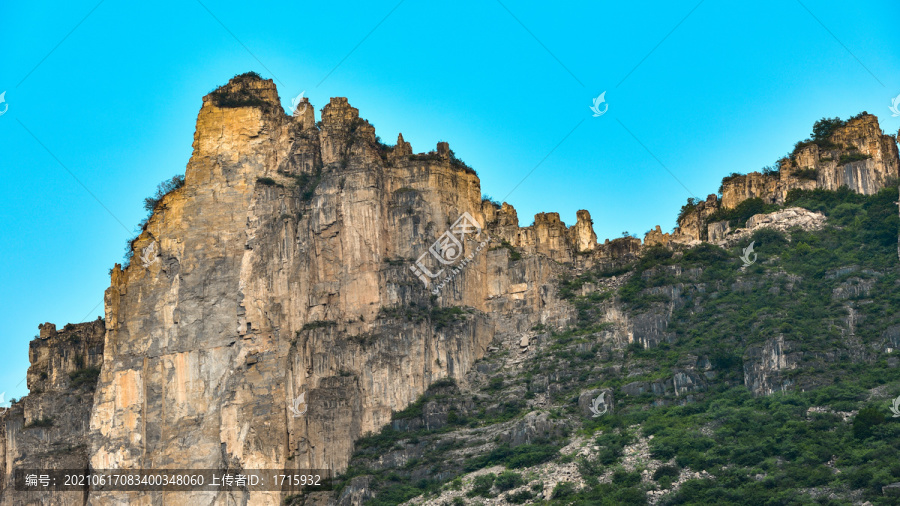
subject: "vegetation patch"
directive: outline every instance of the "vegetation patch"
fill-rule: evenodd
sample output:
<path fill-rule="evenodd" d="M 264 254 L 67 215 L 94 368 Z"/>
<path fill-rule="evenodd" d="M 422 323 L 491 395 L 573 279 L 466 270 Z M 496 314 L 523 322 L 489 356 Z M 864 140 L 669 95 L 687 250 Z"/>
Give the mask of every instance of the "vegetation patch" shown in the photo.
<path fill-rule="evenodd" d="M 303 331 L 324 328 L 332 327 L 336 325 L 336 322 L 327 320 L 316 320 L 318 321 L 307 322 L 302 328 Z"/>
<path fill-rule="evenodd" d="M 872 158 L 871 155 L 855 152 L 856 153 L 842 154 L 839 159 L 838 165 L 843 165 L 854 162 L 868 159 Z"/>
<path fill-rule="evenodd" d="M 101 370 L 95 367 L 91 367 L 87 368 L 82 368 L 69 373 L 70 381 L 70 388 L 77 388 L 85 384 L 93 386 L 95 385 L 99 377 Z"/>
<path fill-rule="evenodd" d="M 31 422 L 25 425 L 23 429 L 40 428 L 48 428 L 53 426 L 54 422 L 53 418 L 47 417 L 35 419 Z"/>

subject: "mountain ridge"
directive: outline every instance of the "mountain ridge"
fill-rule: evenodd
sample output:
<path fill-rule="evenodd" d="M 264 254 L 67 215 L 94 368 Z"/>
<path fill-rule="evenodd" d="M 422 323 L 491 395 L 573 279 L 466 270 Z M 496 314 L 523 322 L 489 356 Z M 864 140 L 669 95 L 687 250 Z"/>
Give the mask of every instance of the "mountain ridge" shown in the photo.
<path fill-rule="evenodd" d="M 606 337 L 619 344 L 636 343 L 649 350 L 669 341 L 667 313 L 626 314 L 635 307 L 609 306 L 605 316 L 571 297 L 608 297 L 571 281 L 591 272 L 610 272 L 641 261 L 656 246 L 678 252 L 714 241 L 732 244 L 764 229 L 791 229 L 800 211 L 751 223 L 745 214 L 794 201 L 803 191 L 832 190 L 839 171 L 853 193 L 872 195 L 897 182 L 897 146 L 880 133 L 875 116 L 863 114 L 796 151 L 797 167 L 786 163 L 779 173 L 730 179 L 722 196 L 687 205 L 672 235 L 654 229 L 643 239 L 625 237 L 598 243 L 588 210 L 578 211 L 576 224 L 567 227 L 556 213 L 539 213 L 531 226 L 520 227 L 514 207 L 483 200 L 478 176 L 442 141 L 432 152 L 415 154 L 400 133 L 396 146 L 385 146 L 344 97 L 331 98 L 318 122 L 306 98 L 292 117 L 284 113 L 273 81 L 243 73 L 204 98 L 183 183 L 160 195 L 139 235 L 130 242 L 130 261 L 112 268 L 103 321 L 66 328 L 67 343 L 103 332 L 103 343 L 78 351 L 50 340 L 56 329 L 47 323 L 33 349 L 49 344 L 66 360 L 56 363 L 33 357 L 28 382 L 31 394 L 3 416 L 0 435 L 0 504 L 20 504 L 10 490 L 12 468 L 48 458 L 19 434 L 39 434 L 41 440 L 72 441 L 64 460 L 96 468 L 164 467 L 325 468 L 344 473 L 353 458 L 355 441 L 380 430 L 446 378 L 465 386 L 481 361 L 499 349 L 494 342 L 516 343 L 518 353 L 531 354 L 553 339 L 534 328 L 562 329 L 604 317 L 622 328 Z M 752 391 L 763 394 L 784 383 L 763 358 L 791 354 L 790 342 L 776 341 L 755 351 L 761 366 L 748 369 Z M 629 387 L 628 393 L 687 391 L 708 381 L 686 369 L 668 381 Z M 649 308 L 678 289 L 632 286 L 625 271 L 607 282 L 609 290 L 662 290 L 642 297 Z M 467 213 L 491 246 L 481 249 L 468 233 L 444 235 Z M 134 493 L 93 491 L 90 500 L 99 504 L 138 499 Z M 252 493 L 251 503 L 281 503 L 283 492 Z M 174 504 L 187 503 L 210 494 L 184 492 L 166 497 Z M 299 394 L 307 400 L 305 417 L 293 417 L 290 410 Z M 80 392 L 81 402 L 59 406 L 57 398 L 70 390 Z M 823 185 L 795 177 L 797 171 L 814 169 Z M 836 165 L 851 150 L 870 157 Z M 555 426 L 539 416 L 523 429 Z M 68 416 L 83 422 L 64 427 L 51 424 Z M 372 497 L 361 486 L 346 497 Z M 80 503 L 83 495 L 74 493 L 61 503 Z M 447 238 L 438 249 L 428 249 L 435 239 Z M 578 400 L 583 408 L 599 391 Z M 430 276 L 447 265 L 443 279 Z"/>

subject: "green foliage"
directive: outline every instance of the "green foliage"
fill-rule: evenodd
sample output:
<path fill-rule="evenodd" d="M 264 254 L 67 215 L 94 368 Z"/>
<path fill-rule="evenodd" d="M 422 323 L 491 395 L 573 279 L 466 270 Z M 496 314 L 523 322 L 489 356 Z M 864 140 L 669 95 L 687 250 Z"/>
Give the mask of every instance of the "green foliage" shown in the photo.
<path fill-rule="evenodd" d="M 872 155 L 855 152 L 853 153 L 845 154 L 841 154 L 840 159 L 839 157 L 838 165 L 842 165 L 871 158 Z"/>
<path fill-rule="evenodd" d="M 331 327 L 336 325 L 336 322 L 332 321 L 324 320 L 318 320 L 316 321 L 308 322 L 302 327 L 302 331 Z"/>
<path fill-rule="evenodd" d="M 514 493 L 507 494 L 505 498 L 508 503 L 515 504 L 523 504 L 527 502 L 532 499 L 534 495 L 531 491 L 527 490 L 521 490 Z"/>
<path fill-rule="evenodd" d="M 680 470 L 676 466 L 670 465 L 663 465 L 656 469 L 653 474 L 653 480 L 658 481 L 665 477 L 673 478 L 677 478 L 680 474 Z"/>
<path fill-rule="evenodd" d="M 686 204 L 682 206 L 678 214 L 676 222 L 680 224 L 685 218 L 689 214 L 696 208 L 698 199 L 692 197 L 688 199 Z"/>
<path fill-rule="evenodd" d="M 93 367 L 81 368 L 75 371 L 69 373 L 70 381 L 70 387 L 74 389 L 86 384 L 91 386 L 95 385 L 101 372 L 99 368 Z"/>
<path fill-rule="evenodd" d="M 617 462 L 621 456 L 625 446 L 631 443 L 633 439 L 631 435 L 624 431 L 617 431 L 600 435 L 596 438 L 595 443 L 600 449 L 597 453 L 597 461 L 604 465 L 611 465 Z"/>
<path fill-rule="evenodd" d="M 641 483 L 641 475 L 638 471 L 630 472 L 626 471 L 623 469 L 618 469 L 614 471 L 611 479 L 614 484 L 626 487 L 631 487 Z"/>
<path fill-rule="evenodd" d="M 843 127 L 846 123 L 838 117 L 830 118 L 824 118 L 824 117 L 814 123 L 811 137 L 814 142 L 818 142 L 827 141 L 837 129 Z"/>
<path fill-rule="evenodd" d="M 408 158 L 411 161 L 441 162 L 445 159 L 435 151 L 432 151 L 427 153 L 409 155 Z M 451 166 L 471 174 L 476 175 L 476 171 L 466 164 L 463 160 L 459 159 L 451 148 L 449 155 L 449 162 Z"/>
<path fill-rule="evenodd" d="M 146 228 L 150 217 L 158 205 L 166 195 L 180 188 L 184 185 L 185 181 L 184 175 L 176 175 L 169 179 L 158 184 L 155 194 L 144 199 L 144 209 L 148 213 L 146 217 L 142 219 L 138 226 L 139 230 L 135 236 L 128 239 L 126 243 L 123 266 L 124 269 L 129 266 L 134 253 L 133 244 Z"/>
<path fill-rule="evenodd" d="M 567 499 L 572 497 L 575 493 L 575 485 L 570 482 L 559 482 L 552 491 L 551 495 L 551 499 L 557 500 L 560 499 Z"/>
<path fill-rule="evenodd" d="M 871 437 L 874 433 L 875 427 L 886 422 L 886 416 L 882 411 L 875 407 L 868 407 L 860 410 L 858 414 L 854 417 L 852 427 L 854 437 L 858 439 L 865 439 Z"/>
<path fill-rule="evenodd" d="M 719 221 L 728 221 L 732 228 L 744 226 L 749 218 L 757 214 L 773 212 L 780 207 L 773 204 L 767 204 L 760 198 L 752 198 L 740 202 L 735 208 L 729 209 L 720 208 L 710 215 L 707 219 L 707 223 L 711 223 Z"/>
<path fill-rule="evenodd" d="M 302 201 L 309 201 L 314 195 L 315 191 L 322 179 L 322 167 L 317 165 L 315 173 L 300 173 L 302 174 L 292 176 L 294 180 L 294 185 L 300 192 L 300 197 Z M 345 182 L 343 178 L 340 184 L 342 190 Z"/>
<path fill-rule="evenodd" d="M 451 148 L 449 151 L 450 161 L 451 166 L 456 168 L 461 169 L 470 174 L 477 175 L 476 171 L 469 166 L 462 160 L 458 158 Z"/>
<path fill-rule="evenodd" d="M 429 306 L 422 304 L 411 304 L 407 306 L 383 307 L 380 313 L 380 317 L 397 318 L 402 318 L 408 321 L 417 322 L 430 320 L 435 329 L 438 330 L 448 327 L 459 321 L 464 320 L 467 312 L 464 308 L 457 306 L 442 307 L 440 306 Z"/>
<path fill-rule="evenodd" d="M 747 175 L 733 172 L 722 179 L 718 191 L 719 195 L 723 194 L 724 188 L 732 182 L 744 177 Z"/>
<path fill-rule="evenodd" d="M 267 177 L 258 177 L 256 181 L 258 182 L 256 183 L 266 186 L 283 186 L 278 183 L 274 179 Z"/>
<path fill-rule="evenodd" d="M 761 173 L 766 176 L 777 176 L 780 172 L 780 163 L 777 161 L 774 165 L 766 166 L 761 169 Z"/>
<path fill-rule="evenodd" d="M 509 252 L 509 261 L 516 261 L 521 260 L 522 256 L 520 252 L 506 240 L 502 240 L 500 246 L 491 248 L 491 251 L 501 248 L 506 248 Z"/>
<path fill-rule="evenodd" d="M 465 311 L 460 306 L 441 307 L 437 306 L 431 309 L 430 314 L 431 321 L 436 331 L 449 326 L 455 322 L 464 319 Z"/>
<path fill-rule="evenodd" d="M 165 196 L 173 191 L 174 191 L 184 186 L 185 180 L 185 176 L 180 174 L 174 176 L 170 179 L 162 182 L 158 184 L 155 194 L 152 196 L 144 199 L 144 208 L 148 213 L 152 213 Z"/>
<path fill-rule="evenodd" d="M 792 171 L 790 174 L 795 177 L 802 180 L 811 180 L 815 181 L 817 178 L 818 172 L 816 168 L 808 168 L 806 169 L 800 169 Z"/>
<path fill-rule="evenodd" d="M 262 98 L 257 90 L 242 86 L 238 86 L 231 88 L 224 86 L 214 90 L 209 96 L 215 106 L 222 108 L 257 107 L 270 112 L 274 107 Z M 257 73 L 252 71 L 235 76 L 233 80 L 234 84 L 245 84 L 251 81 L 263 79 Z"/>
<path fill-rule="evenodd" d="M 487 454 L 470 459 L 464 464 L 464 471 L 469 472 L 486 467 L 497 465 L 504 465 L 510 469 L 524 468 L 539 464 L 555 458 L 558 454 L 560 446 L 547 442 L 536 442 L 538 443 L 525 444 L 512 448 L 505 444 L 499 446 Z"/>
<path fill-rule="evenodd" d="M 500 473 L 496 478 L 495 485 L 500 491 L 507 491 L 525 484 L 521 474 L 508 470 Z"/>
<path fill-rule="evenodd" d="M 488 202 L 492 204 L 493 206 L 498 208 L 502 207 L 502 204 L 491 196 L 483 193 L 482 198 L 482 202 Z"/>
<path fill-rule="evenodd" d="M 51 427 L 55 424 L 53 418 L 49 417 L 42 417 L 44 418 L 35 419 L 31 422 L 25 425 L 23 429 L 40 428 L 46 428 Z"/>
<path fill-rule="evenodd" d="M 472 481 L 473 487 L 466 495 L 469 497 L 473 497 L 480 496 L 489 497 L 490 493 L 495 481 L 496 475 L 492 473 L 488 473 L 488 474 L 476 476 Z"/>

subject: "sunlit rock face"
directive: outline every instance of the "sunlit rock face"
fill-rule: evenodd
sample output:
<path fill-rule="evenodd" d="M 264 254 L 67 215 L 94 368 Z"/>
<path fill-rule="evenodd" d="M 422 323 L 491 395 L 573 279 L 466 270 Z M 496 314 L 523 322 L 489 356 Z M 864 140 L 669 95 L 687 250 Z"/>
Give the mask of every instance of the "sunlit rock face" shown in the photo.
<path fill-rule="evenodd" d="M 834 130 L 823 143 L 802 143 L 790 156 L 778 161 L 779 171 L 769 174 L 757 172 L 726 178 L 722 183 L 721 198 L 709 197 L 679 219 L 676 234 L 684 234 L 696 240 L 708 240 L 708 231 L 704 225 L 706 218 L 718 209 L 734 209 L 745 200 L 759 198 L 769 204 L 784 204 L 789 192 L 796 189 L 803 190 L 821 189 L 834 190 L 845 187 L 856 193 L 871 195 L 891 184 L 900 176 L 900 160 L 895 136 L 882 133 L 877 116 L 862 113 Z"/>
<path fill-rule="evenodd" d="M 184 186 L 164 196 L 133 246 L 131 265 L 114 268 L 106 295 L 106 349 L 90 423 L 90 464 L 96 468 L 311 468 L 344 470 L 356 439 L 389 423 L 391 413 L 408 406 L 436 379 L 451 377 L 461 381 L 495 336 L 520 332 L 539 322 L 566 321 L 571 311 L 548 293 L 560 267 L 553 260 L 590 263 L 612 257 L 608 248 L 599 248 L 587 213 L 570 229 L 554 213 L 536 216 L 534 226 L 519 228 L 514 208 L 482 202 L 479 178 L 441 142 L 433 152 L 415 155 L 401 135 L 395 147 L 381 145 L 373 128 L 345 98 L 334 98 L 322 110 L 320 124 L 315 124 L 312 106 L 304 101 L 292 117 L 283 112 L 273 83 L 245 74 L 204 98 Z M 454 236 L 462 252 L 430 248 L 465 215 L 476 225 Z M 91 493 L 96 504 L 155 500 L 156 494 Z M 174 504 L 225 498 L 200 492 L 165 495 Z M 252 493 L 251 503 L 279 504 L 281 493 Z M 419 263 L 438 277 L 420 276 L 411 268 Z"/>

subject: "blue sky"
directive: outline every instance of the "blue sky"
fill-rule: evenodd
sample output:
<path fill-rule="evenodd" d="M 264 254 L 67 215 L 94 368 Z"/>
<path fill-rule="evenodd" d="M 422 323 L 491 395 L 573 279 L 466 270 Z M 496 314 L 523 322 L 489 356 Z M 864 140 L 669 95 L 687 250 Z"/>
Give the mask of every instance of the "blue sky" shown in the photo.
<path fill-rule="evenodd" d="M 144 215 L 142 201 L 160 181 L 185 171 L 201 97 L 236 74 L 251 70 L 276 81 L 284 105 L 303 90 L 318 111 L 332 96 L 345 96 L 390 144 L 400 131 L 417 152 L 429 151 L 442 139 L 480 174 L 483 192 L 517 207 L 522 227 L 531 223 L 534 213 L 556 211 L 570 225 L 578 209 L 590 210 L 600 240 L 628 231 L 640 234 L 658 224 L 668 231 L 686 198 L 714 193 L 723 174 L 756 170 L 786 153 L 823 116 L 847 117 L 864 110 L 879 116 L 884 131 L 894 134 L 900 125 L 887 108 L 900 91 L 899 4 L 894 0 L 874 0 L 863 5 L 830 0 L 611 2 L 456 1 L 263 2 L 74 0 L 56 3 L 4 2 L 0 92 L 6 91 L 0 125 L 5 205 L 0 208 L 3 328 L 0 338 L 0 390 L 7 398 L 23 396 L 28 344 L 41 322 L 79 322 L 100 316 L 110 266 L 122 259 L 126 240 Z M 602 117 L 591 116 L 592 99 L 605 90 L 609 110 Z"/>

